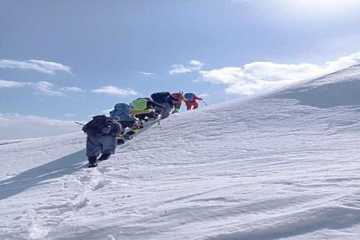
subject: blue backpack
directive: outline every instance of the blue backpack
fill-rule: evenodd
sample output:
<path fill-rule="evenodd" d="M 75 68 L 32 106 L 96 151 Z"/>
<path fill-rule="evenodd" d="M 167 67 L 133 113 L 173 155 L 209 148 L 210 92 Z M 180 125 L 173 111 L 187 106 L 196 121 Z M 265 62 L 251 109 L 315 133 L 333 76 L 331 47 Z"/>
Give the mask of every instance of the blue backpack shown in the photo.
<path fill-rule="evenodd" d="M 188 93 L 184 94 L 184 99 L 187 101 L 193 101 L 195 97 L 195 94 L 193 93 Z"/>
<path fill-rule="evenodd" d="M 123 113 L 129 113 L 130 109 L 130 106 L 128 104 L 124 103 L 119 103 L 117 104 L 116 104 L 114 108 L 115 110 L 115 111 Z"/>
<path fill-rule="evenodd" d="M 114 110 L 110 112 L 110 116 L 119 120 L 120 121 L 131 121 L 133 120 L 131 116 L 130 115 L 130 107 L 128 104 L 124 103 L 119 103 L 115 105 Z"/>

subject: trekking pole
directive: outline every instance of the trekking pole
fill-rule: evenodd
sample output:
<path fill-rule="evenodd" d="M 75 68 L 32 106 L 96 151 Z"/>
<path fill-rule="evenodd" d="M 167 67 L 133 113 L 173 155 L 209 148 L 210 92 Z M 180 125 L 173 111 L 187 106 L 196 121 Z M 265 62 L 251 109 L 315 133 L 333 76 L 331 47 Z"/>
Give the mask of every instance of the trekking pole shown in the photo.
<path fill-rule="evenodd" d="M 75 121 L 74 123 L 80 126 L 85 126 L 85 124 L 81 122 Z"/>
<path fill-rule="evenodd" d="M 161 115 L 160 113 L 157 120 L 157 124 L 161 130 L 160 118 L 161 120 Z"/>

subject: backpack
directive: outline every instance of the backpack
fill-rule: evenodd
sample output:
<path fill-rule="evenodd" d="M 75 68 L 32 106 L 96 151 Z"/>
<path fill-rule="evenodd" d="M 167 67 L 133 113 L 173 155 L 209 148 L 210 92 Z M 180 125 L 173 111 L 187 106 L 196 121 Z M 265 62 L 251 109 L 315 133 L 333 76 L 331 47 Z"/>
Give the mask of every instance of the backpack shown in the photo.
<path fill-rule="evenodd" d="M 152 100 L 158 103 L 163 103 L 167 102 L 169 96 L 170 96 L 172 95 L 168 92 L 160 92 L 158 93 L 153 93 L 151 96 Z"/>
<path fill-rule="evenodd" d="M 115 105 L 114 110 L 113 109 L 110 113 L 110 118 L 111 116 L 114 120 L 115 119 L 120 122 L 127 121 L 134 121 L 133 117 L 131 115 L 131 108 L 128 104 L 122 103 L 120 103 Z"/>
<path fill-rule="evenodd" d="M 92 120 L 86 124 L 83 128 L 83 131 L 89 133 L 94 134 L 101 133 L 103 128 L 106 126 L 107 122 L 107 117 L 104 115 L 96 115 L 98 116 L 94 116 Z"/>
<path fill-rule="evenodd" d="M 128 104 L 124 103 L 119 103 L 115 105 L 114 109 L 116 112 L 125 113 L 129 113 L 130 108 Z"/>
<path fill-rule="evenodd" d="M 83 131 L 87 133 L 88 134 L 98 136 L 110 135 L 115 136 L 120 132 L 122 131 L 121 125 L 111 118 L 104 115 L 99 115 L 92 117 L 94 118 L 83 127 Z"/>
<path fill-rule="evenodd" d="M 195 96 L 195 94 L 191 93 L 186 93 L 185 95 L 184 93 L 184 98 L 186 101 L 190 101 L 190 102 L 194 100 Z"/>
<path fill-rule="evenodd" d="M 148 107 L 147 106 L 148 100 L 144 98 L 139 98 L 135 100 L 134 100 L 131 105 L 132 105 L 132 111 L 135 112 L 141 112 L 147 110 Z"/>

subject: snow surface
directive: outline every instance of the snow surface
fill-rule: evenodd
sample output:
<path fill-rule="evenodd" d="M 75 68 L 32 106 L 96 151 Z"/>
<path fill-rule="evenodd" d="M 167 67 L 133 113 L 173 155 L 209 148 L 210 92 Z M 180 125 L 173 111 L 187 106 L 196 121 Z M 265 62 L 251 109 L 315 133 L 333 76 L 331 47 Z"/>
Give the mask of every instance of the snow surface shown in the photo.
<path fill-rule="evenodd" d="M 55 137 L 0 142 L 0 240 L 36 239 L 67 240 L 181 240 L 185 239 L 234 240 L 263 240 L 286 239 L 296 240 L 327 239 L 360 240 L 360 168 L 358 147 L 360 140 L 360 107 L 338 99 L 331 105 L 322 106 L 323 99 L 333 96 L 347 98 L 349 93 L 345 91 L 338 93 L 344 84 L 352 83 L 352 90 L 360 91 L 360 70 L 358 66 L 347 70 L 351 73 L 351 80 L 338 81 L 322 79 L 322 84 L 310 84 L 264 98 L 243 102 L 233 102 L 196 111 L 174 115 L 140 134 L 136 138 L 117 149 L 117 153 L 94 169 L 87 169 L 84 151 L 85 137 L 81 132 Z M 312 96 L 324 91 L 324 86 L 328 90 L 326 94 L 311 98 L 311 104 L 302 102 L 304 91 Z M 340 72 L 337 77 L 344 78 L 344 72 Z"/>

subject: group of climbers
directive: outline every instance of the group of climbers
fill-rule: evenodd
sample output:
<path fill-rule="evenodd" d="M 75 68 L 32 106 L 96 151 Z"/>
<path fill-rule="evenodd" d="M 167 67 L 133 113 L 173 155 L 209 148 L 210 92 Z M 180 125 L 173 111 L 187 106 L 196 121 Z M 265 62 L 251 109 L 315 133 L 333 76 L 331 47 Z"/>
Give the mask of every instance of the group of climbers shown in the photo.
<path fill-rule="evenodd" d="M 87 135 L 86 153 L 89 161 L 89 167 L 96 167 L 98 161 L 107 160 L 115 151 L 117 144 L 124 143 L 125 139 L 129 139 L 137 131 L 143 127 L 144 122 L 165 119 L 171 114 L 179 112 L 183 101 L 185 103 L 187 110 L 193 110 L 198 108 L 198 101 L 203 99 L 192 93 L 187 93 L 179 92 L 175 93 L 163 92 L 156 92 L 149 97 L 138 98 L 134 100 L 129 104 L 125 103 L 118 103 L 110 113 L 110 117 L 103 115 L 94 116 L 91 121 L 84 125 L 83 130 Z"/>

